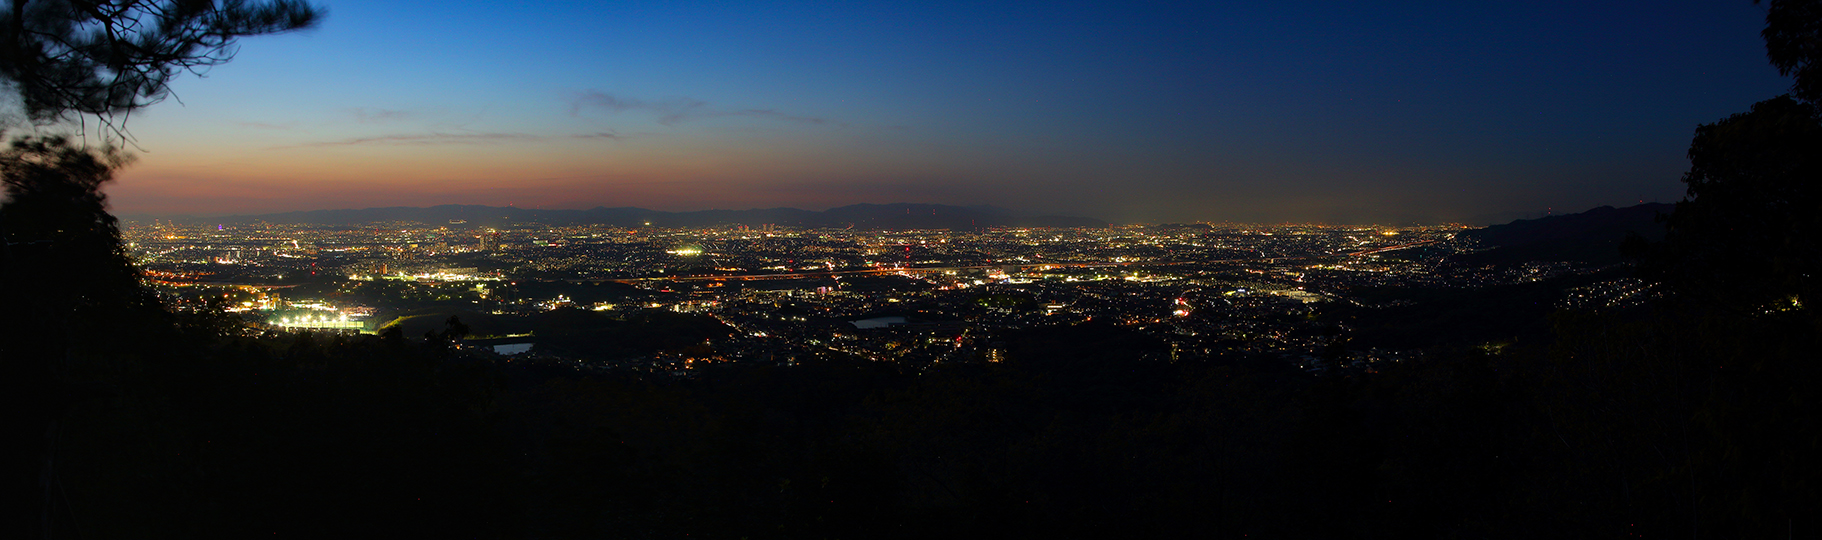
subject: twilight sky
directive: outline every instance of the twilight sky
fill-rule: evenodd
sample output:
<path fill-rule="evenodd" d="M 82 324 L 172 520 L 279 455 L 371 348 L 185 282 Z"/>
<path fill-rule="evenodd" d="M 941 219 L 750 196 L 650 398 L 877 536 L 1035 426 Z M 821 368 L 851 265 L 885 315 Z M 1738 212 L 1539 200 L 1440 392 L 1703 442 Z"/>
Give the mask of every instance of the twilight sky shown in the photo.
<path fill-rule="evenodd" d="M 129 127 L 144 151 L 109 192 L 116 214 L 210 214 L 460 203 L 552 208 L 631 206 L 668 210 L 789 206 L 816 209 L 866 202 L 993 204 L 1024 212 L 1084 215 L 1117 221 L 1493 222 L 1529 214 L 1678 199 L 1692 130 L 1785 91 L 1789 84 L 1763 58 L 1763 9 L 1747 0 L 1599 2 L 1403 2 L 1388 8 L 1357 2 L 924 2 L 441 2 L 328 0 L 323 26 L 300 34 L 246 39 L 235 62 L 175 83 L 176 98 L 132 116 Z"/>

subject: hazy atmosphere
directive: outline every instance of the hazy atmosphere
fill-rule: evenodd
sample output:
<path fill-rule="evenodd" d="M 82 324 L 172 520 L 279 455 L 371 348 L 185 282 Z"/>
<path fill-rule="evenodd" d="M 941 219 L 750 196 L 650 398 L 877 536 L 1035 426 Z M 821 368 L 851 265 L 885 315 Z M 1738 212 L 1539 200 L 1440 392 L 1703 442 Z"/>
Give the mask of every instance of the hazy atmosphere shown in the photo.
<path fill-rule="evenodd" d="M 1424 2 L 1392 8 L 1332 2 L 1245 7 L 1071 2 L 866 4 L 813 2 L 712 4 L 555 2 L 523 4 L 329 1 L 327 23 L 305 32 L 262 38 L 204 80 L 188 75 L 173 84 L 174 98 L 129 118 L 140 158 L 108 192 L 114 212 L 125 215 L 240 214 L 318 209 L 477 204 L 553 209 L 630 206 L 673 211 L 791 207 L 817 210 L 856 203 L 990 204 L 1025 212 L 1090 216 L 1111 221 L 1495 222 L 1598 206 L 1675 201 L 1691 132 L 1785 89 L 1790 83 L 1764 62 L 1763 7 L 1746 2 L 1513 3 L 1504 7 Z"/>

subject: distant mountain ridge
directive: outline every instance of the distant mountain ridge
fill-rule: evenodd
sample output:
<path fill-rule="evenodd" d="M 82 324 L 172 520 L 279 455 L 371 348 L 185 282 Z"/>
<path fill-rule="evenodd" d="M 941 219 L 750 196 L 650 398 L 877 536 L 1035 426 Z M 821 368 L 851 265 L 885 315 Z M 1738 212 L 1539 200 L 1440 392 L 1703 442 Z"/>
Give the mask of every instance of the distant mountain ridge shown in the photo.
<path fill-rule="evenodd" d="M 193 223 L 245 224 L 261 222 L 279 224 L 355 225 L 378 222 L 405 221 L 432 224 L 456 223 L 476 227 L 531 223 L 554 225 L 586 225 L 680 227 L 705 227 L 731 225 L 761 226 L 766 225 L 811 228 L 855 228 L 873 230 L 938 229 L 969 229 L 989 227 L 1106 227 L 1107 223 L 1098 219 L 1066 216 L 1023 216 L 999 207 L 899 203 L 895 204 L 859 204 L 817 211 L 788 208 L 670 212 L 628 207 L 600 207 L 584 210 L 554 210 L 474 205 L 444 205 L 429 207 L 396 207 L 306 211 L 208 218 L 174 217 L 171 221 Z"/>
<path fill-rule="evenodd" d="M 1603 206 L 1579 213 L 1518 220 L 1461 233 L 1494 249 L 1457 256 L 1459 262 L 1471 264 L 1512 264 L 1530 261 L 1566 261 L 1596 264 L 1610 264 L 1624 261 L 1618 248 L 1629 233 L 1637 233 L 1649 240 L 1662 240 L 1665 227 L 1656 221 L 1658 215 L 1672 212 L 1676 205 L 1667 203 L 1649 203 L 1623 208 Z"/>

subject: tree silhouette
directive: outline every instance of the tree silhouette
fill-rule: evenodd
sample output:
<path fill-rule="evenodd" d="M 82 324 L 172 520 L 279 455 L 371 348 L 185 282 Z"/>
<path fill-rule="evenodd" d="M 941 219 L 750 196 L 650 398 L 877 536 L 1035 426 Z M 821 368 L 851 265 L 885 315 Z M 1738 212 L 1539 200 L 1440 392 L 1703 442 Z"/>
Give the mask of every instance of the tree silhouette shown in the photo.
<path fill-rule="evenodd" d="M 12 440 L 26 441 L 57 433 L 57 421 L 75 403 L 93 392 L 92 384 L 73 374 L 79 350 L 120 344 L 123 340 L 93 340 L 105 327 L 119 335 L 120 320 L 146 315 L 143 310 L 155 305 L 141 290 L 135 271 L 123 251 L 116 220 L 107 213 L 100 189 L 127 158 L 116 150 L 82 148 L 61 137 L 23 137 L 0 153 L 0 184 L 4 185 L 6 198 L 0 205 L 0 283 L 5 283 L 0 302 L 0 359 L 12 412 L 7 432 Z M 54 436 L 49 438 L 41 464 L 41 478 L 54 479 Z M 49 516 L 49 481 L 39 481 L 46 498 L 43 507 L 21 506 L 21 510 L 45 509 L 40 515 Z M 31 479 L 21 478 L 17 482 L 29 492 Z M 48 516 L 41 528 L 49 530 Z"/>
<path fill-rule="evenodd" d="M 77 355 L 78 348 L 125 347 L 129 339 L 93 339 L 106 328 L 125 337 L 114 325 L 138 319 L 137 308 L 151 307 L 122 248 L 116 220 L 107 213 L 101 188 L 128 159 L 112 147 L 89 148 L 60 137 L 21 137 L 0 155 L 0 177 L 4 178 L 6 198 L 0 209 L 0 295 L 0 357 L 7 411 L 4 433 L 23 447 L 24 462 L 5 466 L 4 489 L 39 504 L 10 505 L 3 518 L 6 529 L 52 536 L 55 486 L 60 486 L 56 457 L 61 418 L 90 391 L 70 373 L 74 358 L 117 355 Z M 0 86 L 15 94 L 28 119 L 35 124 L 82 121 L 92 116 L 107 129 L 102 139 L 125 138 L 125 115 L 167 97 L 171 80 L 184 71 L 197 72 L 232 59 L 239 37 L 296 30 L 315 24 L 323 12 L 299 0 L 11 0 L 0 13 Z"/>
<path fill-rule="evenodd" d="M 136 278 L 122 247 L 116 218 L 107 213 L 101 187 L 112 180 L 114 171 L 130 159 L 112 147 L 80 148 L 64 137 L 21 137 L 0 153 L 0 182 L 4 183 L 6 199 L 0 206 L 0 229 L 6 237 L 9 263 L 6 270 L 40 285 L 29 289 L 32 295 L 61 295 L 56 299 L 68 309 L 83 304 L 120 302 L 138 290 Z"/>
<path fill-rule="evenodd" d="M 1748 311 L 1795 308 L 1822 297 L 1822 248 L 1814 240 L 1822 228 L 1822 156 L 1822 112 L 1816 107 L 1822 96 L 1822 72 L 1815 66 L 1822 57 L 1822 0 L 1774 0 L 1769 3 L 1766 28 L 1762 33 L 1771 63 L 1784 74 L 1794 76 L 1793 93 L 1757 103 L 1749 111 L 1697 128 L 1688 153 L 1692 166 L 1681 180 L 1687 185 L 1686 197 L 1666 219 L 1666 241 L 1654 245 L 1634 236 L 1623 249 L 1642 260 L 1641 273 L 1706 304 Z"/>
<path fill-rule="evenodd" d="M 298 0 L 271 0 L 265 3 L 237 0 L 12 0 L 8 10 L 0 14 L 0 77 L 16 91 L 30 120 L 42 122 L 69 120 L 71 115 L 93 115 L 119 133 L 121 128 L 112 118 L 158 102 L 168 95 L 170 80 L 185 71 L 198 72 L 232 59 L 239 37 L 297 30 L 311 26 L 323 16 L 320 9 Z"/>
<path fill-rule="evenodd" d="M 1767 28 L 1761 33 L 1767 44 L 1769 61 L 1783 74 L 1794 77 L 1793 93 L 1802 100 L 1814 103 L 1822 100 L 1822 69 L 1817 66 L 1822 57 L 1822 0 L 1770 0 L 1767 12 Z"/>
<path fill-rule="evenodd" d="M 20 505 L 17 510 L 38 513 L 42 531 L 51 529 L 51 488 L 58 479 L 55 456 L 61 420 L 76 406 L 111 390 L 93 374 L 118 371 L 141 330 L 156 329 L 163 318 L 156 301 L 141 288 L 137 272 L 124 252 L 116 219 L 107 213 L 102 187 L 113 179 L 113 173 L 128 157 L 111 147 L 85 148 L 63 137 L 21 137 L 0 153 L 0 180 L 6 196 L 0 211 L 0 283 L 6 283 L 0 299 L 0 360 L 12 412 L 7 432 L 13 441 L 44 441 L 44 454 L 32 457 L 40 467 L 19 467 L 36 475 L 19 487 L 44 494 L 42 506 Z"/>
<path fill-rule="evenodd" d="M 1783 96 L 1755 104 L 1751 110 L 1699 128 L 1689 150 L 1691 168 L 1684 178 L 1688 195 L 1668 218 L 1665 243 L 1647 249 L 1635 239 L 1632 249 L 1645 252 L 1644 272 L 1708 303 L 1754 310 L 1775 306 L 1790 307 L 1817 300 L 1822 278 L 1822 249 L 1814 240 L 1822 230 L 1822 184 L 1822 118 L 1813 104 Z"/>

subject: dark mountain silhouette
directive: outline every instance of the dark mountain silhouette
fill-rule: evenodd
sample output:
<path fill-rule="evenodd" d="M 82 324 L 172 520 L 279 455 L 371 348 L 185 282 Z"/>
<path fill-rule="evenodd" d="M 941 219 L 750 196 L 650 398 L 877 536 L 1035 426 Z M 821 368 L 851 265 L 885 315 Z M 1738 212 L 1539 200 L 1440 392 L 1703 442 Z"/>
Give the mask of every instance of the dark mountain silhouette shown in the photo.
<path fill-rule="evenodd" d="M 239 224 L 251 223 L 345 225 L 392 221 L 405 221 L 435 224 L 460 222 L 467 226 L 496 226 L 518 223 L 540 223 L 554 225 L 594 224 L 619 226 L 698 227 L 733 225 L 759 226 L 768 224 L 787 227 L 885 229 L 968 229 L 988 227 L 1105 227 L 1107 222 L 1091 218 L 1060 216 L 1023 216 L 999 207 L 900 203 L 896 204 L 861 204 L 816 211 L 787 208 L 669 212 L 627 207 L 578 210 L 554 210 L 472 205 L 443 205 L 426 208 L 400 207 L 307 211 L 209 218 L 177 217 L 172 221 L 202 223 Z"/>
<path fill-rule="evenodd" d="M 1665 228 L 1655 220 L 1659 214 L 1668 214 L 1676 207 L 1672 204 L 1651 203 L 1622 208 L 1603 206 L 1580 213 L 1519 220 L 1462 233 L 1494 249 L 1458 256 L 1456 260 L 1469 264 L 1514 264 L 1530 261 L 1566 261 L 1596 264 L 1611 264 L 1623 261 L 1619 247 L 1629 233 L 1636 233 L 1650 240 L 1662 240 Z"/>

